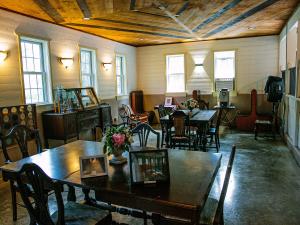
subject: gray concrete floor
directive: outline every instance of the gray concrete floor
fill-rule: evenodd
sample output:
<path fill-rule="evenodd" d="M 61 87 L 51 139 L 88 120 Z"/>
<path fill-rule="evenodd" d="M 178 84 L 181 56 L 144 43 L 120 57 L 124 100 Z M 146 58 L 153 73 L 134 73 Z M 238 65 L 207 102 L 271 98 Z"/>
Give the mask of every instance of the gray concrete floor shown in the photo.
<path fill-rule="evenodd" d="M 243 133 L 227 130 L 225 130 L 221 136 L 221 152 L 223 155 L 221 168 L 213 186 L 210 197 L 218 198 L 223 182 L 223 178 L 228 159 L 229 154 L 232 144 L 237 145 L 237 152 L 226 197 L 224 209 L 225 225 L 300 225 L 300 168 L 296 163 L 293 157 L 288 149 L 278 136 L 276 140 L 265 138 L 259 138 L 255 142 L 253 134 Z M 19 212 L 18 221 L 13 224 L 10 206 L 10 199 L 9 184 L 0 181 L 0 225 L 25 224 L 29 224 L 26 210 L 20 207 L 18 208 Z M 114 219 L 119 222 L 124 222 L 132 225 L 143 224 L 141 220 L 131 218 L 114 214 Z M 215 149 L 209 149 L 209 152 L 215 152 Z M 81 194 L 78 199 L 82 198 Z"/>

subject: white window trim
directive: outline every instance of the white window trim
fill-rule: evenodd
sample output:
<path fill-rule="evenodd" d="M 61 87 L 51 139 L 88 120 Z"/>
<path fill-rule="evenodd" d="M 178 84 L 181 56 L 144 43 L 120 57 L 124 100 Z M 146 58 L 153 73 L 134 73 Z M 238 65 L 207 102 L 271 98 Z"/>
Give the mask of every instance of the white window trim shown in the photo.
<path fill-rule="evenodd" d="M 97 75 L 98 75 L 97 64 L 97 58 L 96 51 L 97 50 L 84 47 L 80 47 L 79 55 L 80 65 L 80 83 L 81 87 L 83 87 L 82 80 L 83 76 L 84 76 L 81 69 L 81 51 L 87 51 L 91 53 L 91 59 L 92 79 L 92 86 L 90 87 L 93 87 L 96 93 L 97 94 L 98 94 Z"/>
<path fill-rule="evenodd" d="M 40 38 L 31 37 L 26 35 L 19 34 L 18 36 L 19 46 L 19 59 L 21 66 L 20 75 L 21 73 L 22 94 L 22 96 L 24 104 L 28 104 L 26 103 L 25 86 L 24 75 L 23 64 L 23 60 L 21 47 L 21 43 L 22 41 L 35 42 L 41 43 L 42 49 L 43 59 L 42 64 L 43 62 L 44 72 L 33 72 L 36 73 L 45 73 L 45 77 L 43 82 L 45 82 L 44 93 L 45 98 L 46 98 L 44 102 L 39 102 L 33 103 L 31 104 L 35 104 L 38 106 L 49 105 L 53 103 L 52 88 L 52 81 L 51 66 L 50 49 L 49 44 L 49 40 L 44 39 Z M 29 72 L 24 72 L 27 73 Z"/>
<path fill-rule="evenodd" d="M 186 96 L 187 91 L 186 82 L 186 58 L 185 53 L 178 53 L 174 54 L 166 54 L 165 57 L 165 95 L 168 96 Z M 167 74 L 168 62 L 167 57 L 170 56 L 181 56 L 181 54 L 184 58 L 184 75 L 183 73 L 184 81 L 184 89 L 185 90 L 176 92 L 172 91 L 168 91 L 168 72 Z"/>
<path fill-rule="evenodd" d="M 237 85 L 236 87 L 237 81 L 237 63 L 236 65 L 237 59 L 236 61 L 237 55 L 237 50 L 235 49 L 228 49 L 224 50 L 217 50 L 213 51 L 213 95 L 216 96 L 219 94 L 217 90 L 216 91 L 215 74 L 215 58 L 214 53 L 217 52 L 222 52 L 233 51 L 234 53 L 234 71 L 233 86 L 233 90 L 230 91 L 231 96 L 236 96 L 237 94 Z"/>
<path fill-rule="evenodd" d="M 120 54 L 116 54 L 115 59 L 115 73 L 116 89 L 116 93 L 117 99 L 124 99 L 128 98 L 128 94 L 127 79 L 127 60 L 125 55 Z M 123 70 L 122 69 L 123 75 L 123 93 L 119 94 L 118 91 L 117 74 L 116 66 L 117 64 L 117 57 L 119 57 L 123 58 L 122 64 Z"/>

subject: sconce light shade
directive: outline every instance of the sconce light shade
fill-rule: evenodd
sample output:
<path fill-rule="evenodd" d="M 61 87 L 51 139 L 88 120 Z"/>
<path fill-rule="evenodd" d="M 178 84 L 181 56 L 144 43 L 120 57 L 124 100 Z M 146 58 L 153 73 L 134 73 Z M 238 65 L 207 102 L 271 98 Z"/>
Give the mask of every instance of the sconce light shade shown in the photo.
<path fill-rule="evenodd" d="M 8 55 L 7 51 L 0 51 L 0 64 L 1 62 L 2 64 L 7 57 L 7 53 Z"/>
<path fill-rule="evenodd" d="M 63 64 L 66 69 L 71 66 L 72 66 L 74 61 L 73 58 L 60 58 L 59 61 Z"/>
<path fill-rule="evenodd" d="M 110 63 L 102 63 L 103 66 L 106 71 L 110 70 L 112 68 L 112 64 Z"/>

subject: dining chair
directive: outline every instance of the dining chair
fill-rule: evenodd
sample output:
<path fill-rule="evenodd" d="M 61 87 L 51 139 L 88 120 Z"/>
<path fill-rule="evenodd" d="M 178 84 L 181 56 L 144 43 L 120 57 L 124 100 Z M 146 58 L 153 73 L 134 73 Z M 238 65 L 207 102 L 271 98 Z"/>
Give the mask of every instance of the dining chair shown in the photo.
<path fill-rule="evenodd" d="M 193 134 L 191 132 L 191 128 L 189 122 L 189 116 L 186 115 L 183 111 L 177 110 L 171 115 L 170 116 L 170 124 L 172 124 L 175 132 L 171 132 L 171 127 L 168 128 L 168 134 L 170 135 L 171 147 L 171 148 L 180 147 L 178 148 L 184 147 L 188 147 L 188 149 L 191 149 L 191 144 L 193 144 L 195 151 L 197 148 L 197 137 Z"/>
<path fill-rule="evenodd" d="M 112 223 L 112 218 L 111 214 L 108 210 L 104 210 L 83 204 L 70 201 L 64 204 L 61 193 L 63 190 L 62 185 L 56 181 L 54 181 L 49 177 L 45 173 L 38 165 L 31 163 L 27 164 L 24 164 L 17 176 L 17 183 L 20 189 L 21 196 L 29 214 L 30 218 L 30 224 L 57 225 L 98 225 L 108 225 Z M 54 191 L 57 206 L 57 210 L 52 214 L 50 214 L 48 206 L 48 198 L 47 191 Z M 25 178 L 27 182 L 24 182 Z"/>
<path fill-rule="evenodd" d="M 8 164 L 12 162 L 12 160 L 8 153 L 7 148 L 7 142 L 8 140 L 12 141 L 12 140 L 16 142 L 18 145 L 22 158 L 25 158 L 29 156 L 28 145 L 28 141 L 32 140 L 33 139 L 35 140 L 36 148 L 36 153 L 41 153 L 42 151 L 42 147 L 38 129 L 33 130 L 23 125 L 15 125 L 15 126 L 11 128 L 7 135 L 0 134 L 0 138 L 2 147 L 3 154 L 5 159 L 5 164 Z M 10 186 L 12 202 L 13 221 L 17 221 L 17 205 L 24 206 L 22 205 L 17 203 L 17 197 L 16 195 L 18 191 L 19 193 L 19 189 L 16 183 L 12 181 L 10 181 Z"/>
<path fill-rule="evenodd" d="M 165 116 L 169 115 L 167 111 L 164 106 L 165 105 L 159 105 L 157 111 L 158 109 L 159 118 L 161 127 L 162 135 L 161 147 L 163 147 L 166 138 L 167 130 L 167 124 L 163 123 L 160 119 Z"/>
<path fill-rule="evenodd" d="M 152 133 L 156 136 L 156 147 L 159 148 L 160 148 L 160 134 L 159 132 L 154 130 L 151 126 L 145 123 L 140 123 L 140 124 L 136 126 L 136 127 L 132 129 L 132 133 L 134 134 L 138 134 L 140 145 L 142 147 L 146 147 L 148 142 L 149 134 Z"/>
<path fill-rule="evenodd" d="M 229 158 L 226 170 L 225 176 L 221 193 L 219 200 L 209 197 L 206 201 L 203 209 L 200 216 L 200 225 L 224 225 L 224 218 L 223 214 L 224 204 L 229 183 L 233 164 L 235 155 L 236 153 L 236 146 L 234 145 L 233 144 L 232 149 Z"/>
<path fill-rule="evenodd" d="M 122 105 L 119 109 L 119 115 L 124 125 L 128 126 L 132 129 L 133 128 L 138 124 L 141 123 L 141 122 L 137 116 L 131 114 L 130 110 L 126 105 L 122 104 Z"/>
<path fill-rule="evenodd" d="M 212 142 L 214 138 L 215 144 L 215 146 L 207 146 L 207 148 L 216 148 L 217 150 L 217 152 L 219 152 L 220 146 L 219 132 L 219 128 L 221 123 L 222 114 L 223 110 L 219 108 L 216 121 L 215 125 L 213 125 L 209 128 L 208 133 L 207 133 L 211 140 L 211 142 Z"/>

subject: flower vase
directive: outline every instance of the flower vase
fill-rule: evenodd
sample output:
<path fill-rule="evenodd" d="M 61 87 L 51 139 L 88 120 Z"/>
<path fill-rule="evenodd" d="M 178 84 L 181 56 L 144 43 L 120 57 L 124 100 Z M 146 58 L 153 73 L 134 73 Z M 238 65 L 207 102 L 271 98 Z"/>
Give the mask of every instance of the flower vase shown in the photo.
<path fill-rule="evenodd" d="M 190 109 L 189 113 L 188 111 L 189 118 L 191 118 L 193 114 L 192 110 L 193 112 L 193 109 Z"/>
<path fill-rule="evenodd" d="M 117 149 L 113 151 L 112 157 L 109 161 L 110 164 L 118 165 L 123 164 L 127 162 L 127 158 L 122 155 L 122 153 L 125 151 L 118 149 Z"/>

